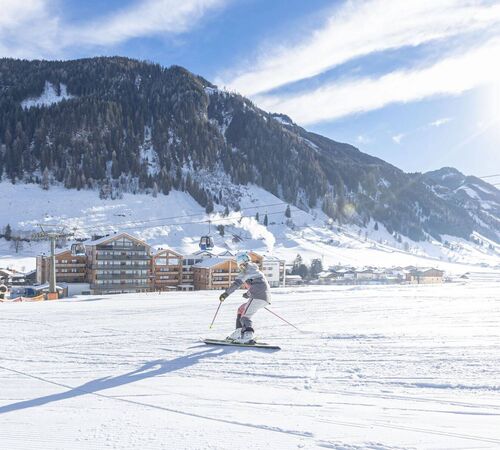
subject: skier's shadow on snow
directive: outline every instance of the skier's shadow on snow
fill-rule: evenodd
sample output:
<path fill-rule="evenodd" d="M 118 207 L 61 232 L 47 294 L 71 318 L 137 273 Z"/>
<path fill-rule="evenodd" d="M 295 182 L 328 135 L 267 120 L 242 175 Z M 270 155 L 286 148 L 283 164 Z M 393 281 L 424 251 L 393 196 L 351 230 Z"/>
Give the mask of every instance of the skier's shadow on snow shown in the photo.
<path fill-rule="evenodd" d="M 0 407 L 0 414 L 44 405 L 62 400 L 73 398 L 88 394 L 94 394 L 104 390 L 126 385 L 138 381 L 162 375 L 189 367 L 196 364 L 203 359 L 218 357 L 237 351 L 239 348 L 212 348 L 210 349 L 201 351 L 176 358 L 172 360 L 165 360 L 161 359 L 148 362 L 138 369 L 128 373 L 114 377 L 105 377 L 90 381 L 77 387 L 71 387 L 61 383 L 46 380 L 40 377 L 33 377 L 42 381 L 69 389 L 60 393 L 14 403 Z"/>

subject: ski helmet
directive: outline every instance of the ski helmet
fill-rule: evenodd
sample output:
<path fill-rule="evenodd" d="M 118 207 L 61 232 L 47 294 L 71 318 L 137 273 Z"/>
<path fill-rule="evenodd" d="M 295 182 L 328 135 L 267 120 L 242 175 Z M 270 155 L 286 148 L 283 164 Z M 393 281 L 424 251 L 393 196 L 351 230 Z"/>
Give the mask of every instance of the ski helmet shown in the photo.
<path fill-rule="evenodd" d="M 236 255 L 236 260 L 238 265 L 240 265 L 248 263 L 250 260 L 250 259 L 249 255 L 245 252 L 241 252 Z"/>

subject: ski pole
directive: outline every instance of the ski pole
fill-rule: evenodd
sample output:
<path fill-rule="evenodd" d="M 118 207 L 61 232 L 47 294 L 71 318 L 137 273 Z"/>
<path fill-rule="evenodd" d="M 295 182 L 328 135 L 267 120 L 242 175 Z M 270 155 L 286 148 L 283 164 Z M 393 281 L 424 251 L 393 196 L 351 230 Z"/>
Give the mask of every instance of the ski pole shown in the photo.
<path fill-rule="evenodd" d="M 266 307 L 263 309 L 265 309 L 280 319 L 284 322 L 301 332 L 303 331 L 301 330 L 297 327 L 280 316 L 271 310 Z"/>
<path fill-rule="evenodd" d="M 222 304 L 222 302 L 219 302 L 219 305 L 213 318 L 211 325 L 210 324 L 209 329 L 211 329 L 215 321 L 217 315 Z"/>

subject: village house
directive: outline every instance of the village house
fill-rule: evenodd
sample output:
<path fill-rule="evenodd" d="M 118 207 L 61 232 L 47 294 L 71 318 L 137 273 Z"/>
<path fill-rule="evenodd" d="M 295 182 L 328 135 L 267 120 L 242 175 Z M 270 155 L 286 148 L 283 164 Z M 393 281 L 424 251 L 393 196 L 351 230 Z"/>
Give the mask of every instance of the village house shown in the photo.
<path fill-rule="evenodd" d="M 355 275 L 355 279 L 359 281 L 370 281 L 375 279 L 375 275 L 373 270 L 371 269 L 364 269 L 366 270 L 356 271 Z"/>
<path fill-rule="evenodd" d="M 410 284 L 430 284 L 443 283 L 444 271 L 432 268 L 428 268 L 430 269 L 414 270 L 409 271 L 406 275 L 406 282 Z"/>
<path fill-rule="evenodd" d="M 341 273 L 335 270 L 330 270 L 332 271 L 325 271 L 321 272 L 318 276 L 318 283 L 321 284 L 333 284 L 338 283 L 338 282 L 343 280 L 343 273 Z"/>
<path fill-rule="evenodd" d="M 290 286 L 299 285 L 303 284 L 303 280 L 301 276 L 299 275 L 288 275 L 286 276 L 286 280 L 287 286 Z"/>

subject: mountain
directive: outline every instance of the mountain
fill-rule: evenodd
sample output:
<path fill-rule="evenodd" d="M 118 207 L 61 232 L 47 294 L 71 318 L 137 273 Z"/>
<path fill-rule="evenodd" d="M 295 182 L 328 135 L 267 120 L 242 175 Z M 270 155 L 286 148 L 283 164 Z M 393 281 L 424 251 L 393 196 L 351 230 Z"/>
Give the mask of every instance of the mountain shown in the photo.
<path fill-rule="evenodd" d="M 446 167 L 438 170 L 425 173 L 423 177 L 425 182 L 436 195 L 450 203 L 452 203 L 466 211 L 471 218 L 480 226 L 495 230 L 500 229 L 500 191 L 490 184 L 475 176 L 466 176 L 454 168 Z"/>
<path fill-rule="evenodd" d="M 119 57 L 62 61 L 26 61 L 0 58 L 0 174 L 11 182 L 38 183 L 45 189 L 58 182 L 71 189 L 97 189 L 101 198 L 118 198 L 125 192 L 169 193 L 173 189 L 187 192 L 210 213 L 216 203 L 232 209 L 239 209 L 239 186 L 250 183 L 261 187 L 283 200 L 307 211 L 319 208 L 339 223 L 365 225 L 371 220 L 382 223 L 390 233 L 408 236 L 414 240 L 424 240 L 431 236 L 452 235 L 468 239 L 475 231 L 498 242 L 500 238 L 498 209 L 484 210 L 484 204 L 464 209 L 464 204 L 442 190 L 429 174 L 408 174 L 382 160 L 363 153 L 351 145 L 337 142 L 299 127 L 287 116 L 265 112 L 240 95 L 221 90 L 206 80 L 178 66 L 164 68 L 158 65 Z M 499 192 L 488 184 L 493 196 Z"/>

